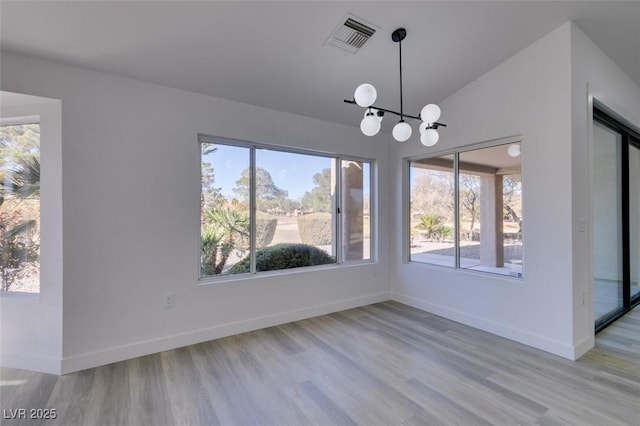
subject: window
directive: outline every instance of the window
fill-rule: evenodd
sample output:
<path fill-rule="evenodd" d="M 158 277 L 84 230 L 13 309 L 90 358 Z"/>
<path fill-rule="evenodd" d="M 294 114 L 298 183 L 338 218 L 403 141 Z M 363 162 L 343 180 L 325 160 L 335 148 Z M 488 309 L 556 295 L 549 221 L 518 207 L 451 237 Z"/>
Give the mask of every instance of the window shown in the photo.
<path fill-rule="evenodd" d="M 371 198 L 370 194 L 371 180 L 370 162 L 342 160 L 341 165 L 341 203 L 343 210 L 341 227 L 343 236 L 343 245 L 342 252 L 345 261 L 370 260 L 371 242 L 371 223 L 370 218 Z"/>
<path fill-rule="evenodd" d="M 246 147 L 209 143 L 201 143 L 201 277 L 234 273 L 233 267 L 249 253 L 250 246 L 249 233 L 251 219 L 249 198 L 250 164 L 250 150 Z"/>
<path fill-rule="evenodd" d="M 453 267 L 455 266 L 455 237 L 454 233 L 456 217 L 455 212 L 455 188 L 454 155 L 448 155 L 440 157 L 429 158 L 412 161 L 410 169 L 411 191 L 410 210 L 411 260 Z"/>
<path fill-rule="evenodd" d="M 419 262 L 519 277 L 523 277 L 522 210 L 521 159 L 519 143 L 487 147 L 435 157 L 409 160 L 410 198 L 409 216 L 410 236 L 410 261 Z"/>
<path fill-rule="evenodd" d="M 311 266 L 341 263 L 349 261 L 366 261 L 371 259 L 371 161 L 318 154 L 201 136 L 201 209 L 200 278 L 246 273 L 252 273 Z"/>
<path fill-rule="evenodd" d="M 40 131 L 39 123 L 0 125 L 0 276 L 2 292 L 17 292 L 38 293 L 40 289 Z"/>

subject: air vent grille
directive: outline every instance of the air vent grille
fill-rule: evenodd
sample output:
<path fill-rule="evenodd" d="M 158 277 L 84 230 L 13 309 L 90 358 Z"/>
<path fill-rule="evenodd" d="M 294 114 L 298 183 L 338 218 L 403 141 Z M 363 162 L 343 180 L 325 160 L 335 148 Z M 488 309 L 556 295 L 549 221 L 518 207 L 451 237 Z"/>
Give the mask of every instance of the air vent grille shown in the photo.
<path fill-rule="evenodd" d="M 343 49 L 350 53 L 356 53 L 377 30 L 371 25 L 363 22 L 364 21 L 352 15 L 348 14 L 333 32 L 325 44 L 334 46 Z"/>

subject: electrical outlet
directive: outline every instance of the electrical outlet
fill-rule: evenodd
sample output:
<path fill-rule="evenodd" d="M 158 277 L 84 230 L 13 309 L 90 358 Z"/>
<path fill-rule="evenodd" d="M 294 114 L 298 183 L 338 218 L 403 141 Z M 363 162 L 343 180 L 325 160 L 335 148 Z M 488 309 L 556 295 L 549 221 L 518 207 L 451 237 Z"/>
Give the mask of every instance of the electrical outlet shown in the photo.
<path fill-rule="evenodd" d="M 166 295 L 164 301 L 164 307 L 167 308 L 172 308 L 174 305 L 175 307 L 175 295 L 172 293 Z"/>

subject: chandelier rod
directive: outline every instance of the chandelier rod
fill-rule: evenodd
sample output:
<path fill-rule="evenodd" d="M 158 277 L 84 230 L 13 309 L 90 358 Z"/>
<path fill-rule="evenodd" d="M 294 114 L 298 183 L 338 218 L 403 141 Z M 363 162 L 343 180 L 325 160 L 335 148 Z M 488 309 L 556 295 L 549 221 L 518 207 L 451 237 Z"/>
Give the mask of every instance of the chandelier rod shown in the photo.
<path fill-rule="evenodd" d="M 404 121 L 403 118 L 403 89 L 402 68 L 402 39 L 405 37 L 401 37 L 398 41 L 399 47 L 399 70 L 400 92 L 400 121 Z"/>

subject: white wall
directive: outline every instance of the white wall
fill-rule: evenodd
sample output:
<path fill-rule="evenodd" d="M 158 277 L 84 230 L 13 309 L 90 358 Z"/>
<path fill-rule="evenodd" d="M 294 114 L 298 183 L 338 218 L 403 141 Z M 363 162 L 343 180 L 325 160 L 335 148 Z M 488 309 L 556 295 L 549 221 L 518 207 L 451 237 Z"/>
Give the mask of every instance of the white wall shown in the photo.
<path fill-rule="evenodd" d="M 600 49 L 576 26 L 571 23 L 571 63 L 572 91 L 571 95 L 572 115 L 572 174 L 573 178 L 572 199 L 572 208 L 575 213 L 573 220 L 573 247 L 574 279 L 573 283 L 574 329 L 574 343 L 578 357 L 594 345 L 593 324 L 593 283 L 592 258 L 593 242 L 589 233 L 577 231 L 577 218 L 586 218 L 589 230 L 593 230 L 591 189 L 593 185 L 593 103 L 595 99 L 618 119 L 635 128 L 640 130 L 640 88 Z M 581 304 L 585 297 L 585 307 Z"/>
<path fill-rule="evenodd" d="M 443 115 L 441 121 L 449 125 L 441 131 L 440 143 L 431 149 L 421 146 L 416 137 L 392 150 L 394 205 L 402 206 L 402 171 L 404 158 L 425 154 L 434 154 L 471 144 L 518 135 L 522 136 L 523 227 L 524 249 L 524 280 L 407 262 L 402 256 L 405 242 L 400 232 L 393 233 L 391 278 L 393 298 L 454 320 L 569 358 L 574 358 L 572 326 L 572 258 L 571 89 L 570 23 L 552 32 L 442 102 Z M 403 229 L 406 214 L 397 208 L 392 214 L 392 229 Z"/>
<path fill-rule="evenodd" d="M 41 136 L 40 144 L 41 150 L 41 237 L 40 260 L 41 290 L 40 294 L 8 293 L 0 295 L 0 366 L 16 366 L 21 368 L 57 374 L 61 373 L 62 341 L 62 278 L 63 274 L 62 243 L 62 198 L 60 101 L 28 96 L 10 96 L 10 101 L 3 92 L 0 96 L 0 119 L 11 119 L 35 116 L 39 117 Z"/>
<path fill-rule="evenodd" d="M 198 286 L 199 196 L 199 148 L 197 133 L 373 158 L 378 161 L 378 205 L 388 206 L 388 137 L 365 138 L 358 129 L 109 75 L 5 53 L 2 57 L 2 89 L 62 100 L 62 140 L 64 231 L 64 266 L 63 373 L 279 323 L 388 299 L 389 295 L 389 273 L 385 246 L 378 264 L 338 267 L 315 271 L 300 271 Z M 175 293 L 175 308 L 163 308 L 164 294 Z M 379 224 L 389 223 L 386 207 L 378 210 Z M 385 226 L 377 228 L 381 242 L 389 239 Z"/>

